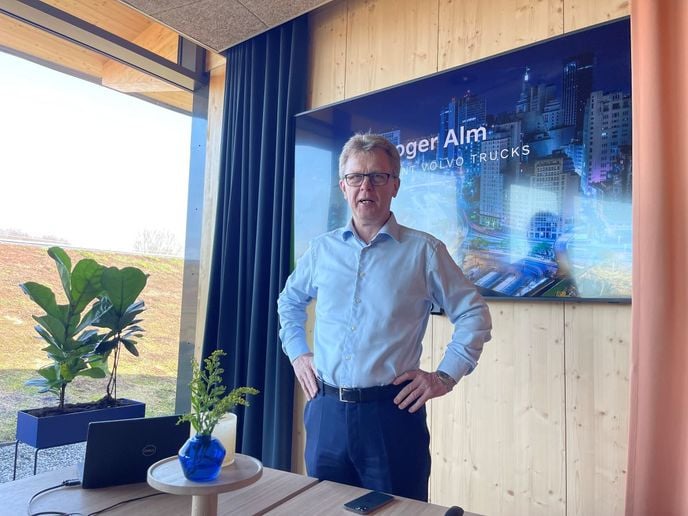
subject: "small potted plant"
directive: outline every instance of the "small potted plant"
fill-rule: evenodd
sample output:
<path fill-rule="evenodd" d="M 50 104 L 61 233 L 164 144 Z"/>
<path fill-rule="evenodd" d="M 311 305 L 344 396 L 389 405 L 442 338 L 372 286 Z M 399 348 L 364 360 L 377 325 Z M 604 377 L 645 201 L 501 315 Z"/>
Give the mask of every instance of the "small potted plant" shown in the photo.
<path fill-rule="evenodd" d="M 215 479 L 219 474 L 226 451 L 223 445 L 213 434 L 213 430 L 223 416 L 237 405 L 249 406 L 246 395 L 257 395 L 259 391 L 250 387 L 238 387 L 225 396 L 226 388 L 222 383 L 223 370 L 220 364 L 220 358 L 227 354 L 221 350 L 215 350 L 204 362 L 203 367 L 192 359 L 191 400 L 191 412 L 180 417 L 179 422 L 188 421 L 196 432 L 179 451 L 179 460 L 185 477 L 194 481 L 210 481 Z"/>

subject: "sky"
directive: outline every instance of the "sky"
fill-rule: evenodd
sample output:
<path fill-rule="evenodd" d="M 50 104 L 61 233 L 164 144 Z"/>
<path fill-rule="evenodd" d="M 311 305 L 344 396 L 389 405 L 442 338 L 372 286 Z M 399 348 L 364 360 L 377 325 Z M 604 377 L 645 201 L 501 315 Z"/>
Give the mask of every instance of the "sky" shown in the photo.
<path fill-rule="evenodd" d="M 168 110 L 138 99 L 4 53 L 0 52 L 0 229 L 20 230 L 36 237 L 50 235 L 67 240 L 71 246 L 120 251 L 131 251 L 137 235 L 145 229 L 173 232 L 180 245 L 184 245 L 189 168 L 191 117 Z"/>

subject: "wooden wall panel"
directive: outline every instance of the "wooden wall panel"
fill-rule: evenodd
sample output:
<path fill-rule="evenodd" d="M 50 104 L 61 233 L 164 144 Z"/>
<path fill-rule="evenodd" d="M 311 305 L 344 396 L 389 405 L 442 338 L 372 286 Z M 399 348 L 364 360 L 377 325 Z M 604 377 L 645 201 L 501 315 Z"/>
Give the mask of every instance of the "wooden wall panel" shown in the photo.
<path fill-rule="evenodd" d="M 567 304 L 565 315 L 566 353 L 567 447 L 567 489 L 570 514 L 611 516 L 624 514 L 628 428 L 631 307 L 627 305 L 595 304 Z"/>
<path fill-rule="evenodd" d="M 431 501 L 447 505 L 459 504 L 468 510 L 489 515 L 614 515 L 623 512 L 626 454 L 628 394 L 627 374 L 630 343 L 630 306 L 491 301 L 495 330 L 476 371 L 463 380 L 452 395 L 429 402 L 432 456 Z M 617 0 L 491 0 L 434 0 L 421 3 L 410 0 L 337 0 L 311 17 L 311 43 L 310 108 L 358 95 L 554 36 L 558 34 L 628 14 L 628 2 Z M 432 370 L 440 359 L 452 329 L 446 318 L 433 316 L 424 341 L 423 366 Z M 295 408 L 295 422 L 301 422 L 302 407 Z M 432 41 L 439 49 L 432 67 Z M 345 49 L 341 49 L 341 31 L 347 31 Z M 334 56 L 345 57 L 345 71 Z"/>
<path fill-rule="evenodd" d="M 309 60 L 310 74 L 308 78 L 307 101 L 307 107 L 311 109 L 343 99 L 345 94 L 346 44 L 347 22 L 347 1 L 337 1 L 328 4 L 311 14 L 309 22 L 310 40 L 318 43 L 309 45 Z"/>
<path fill-rule="evenodd" d="M 432 502 L 447 505 L 457 504 L 470 511 L 485 514 L 514 514 L 551 516 L 565 513 L 564 360 L 564 335 L 561 323 L 563 309 L 561 303 L 526 303 L 494 302 L 490 304 L 494 325 L 493 338 L 486 346 L 479 364 L 473 373 L 462 380 L 452 394 L 432 401 Z M 434 356 L 438 362 L 454 328 L 445 317 L 434 322 Z"/>
<path fill-rule="evenodd" d="M 435 72 L 437 68 L 438 8 L 437 0 L 351 0 L 348 4 L 346 87 L 345 94 L 347 98 L 395 84 Z"/>
<path fill-rule="evenodd" d="M 630 15 L 630 2 L 627 0 L 564 0 L 564 31 L 567 32 L 584 28 L 588 26 Z"/>
<path fill-rule="evenodd" d="M 443 70 L 538 41 L 563 33 L 563 23 L 562 10 L 564 0 L 547 0 L 535 2 L 528 0 L 501 0 L 488 2 L 483 0 L 440 0 L 439 13 L 439 70 Z"/>

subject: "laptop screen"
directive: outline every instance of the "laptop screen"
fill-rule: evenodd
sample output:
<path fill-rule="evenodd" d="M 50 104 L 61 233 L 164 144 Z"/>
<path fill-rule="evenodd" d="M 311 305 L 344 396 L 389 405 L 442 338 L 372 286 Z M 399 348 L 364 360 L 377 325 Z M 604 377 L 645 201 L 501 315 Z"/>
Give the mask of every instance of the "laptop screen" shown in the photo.
<path fill-rule="evenodd" d="M 190 435 L 189 423 L 185 422 L 177 425 L 178 415 L 160 417 L 142 418 L 95 422 L 89 424 L 82 477 L 82 487 L 86 489 L 141 482 L 145 482 L 149 466 L 160 460 L 175 455 Z"/>

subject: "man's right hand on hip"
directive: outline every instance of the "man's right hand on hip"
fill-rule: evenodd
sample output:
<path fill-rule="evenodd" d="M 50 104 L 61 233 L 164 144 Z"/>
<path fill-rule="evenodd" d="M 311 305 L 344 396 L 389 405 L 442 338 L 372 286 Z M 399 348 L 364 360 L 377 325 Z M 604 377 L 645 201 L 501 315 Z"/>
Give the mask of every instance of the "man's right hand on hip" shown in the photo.
<path fill-rule="evenodd" d="M 313 353 L 306 353 L 296 358 L 292 363 L 295 374 L 308 400 L 312 399 L 317 395 L 318 391 L 316 372 L 313 359 Z"/>

